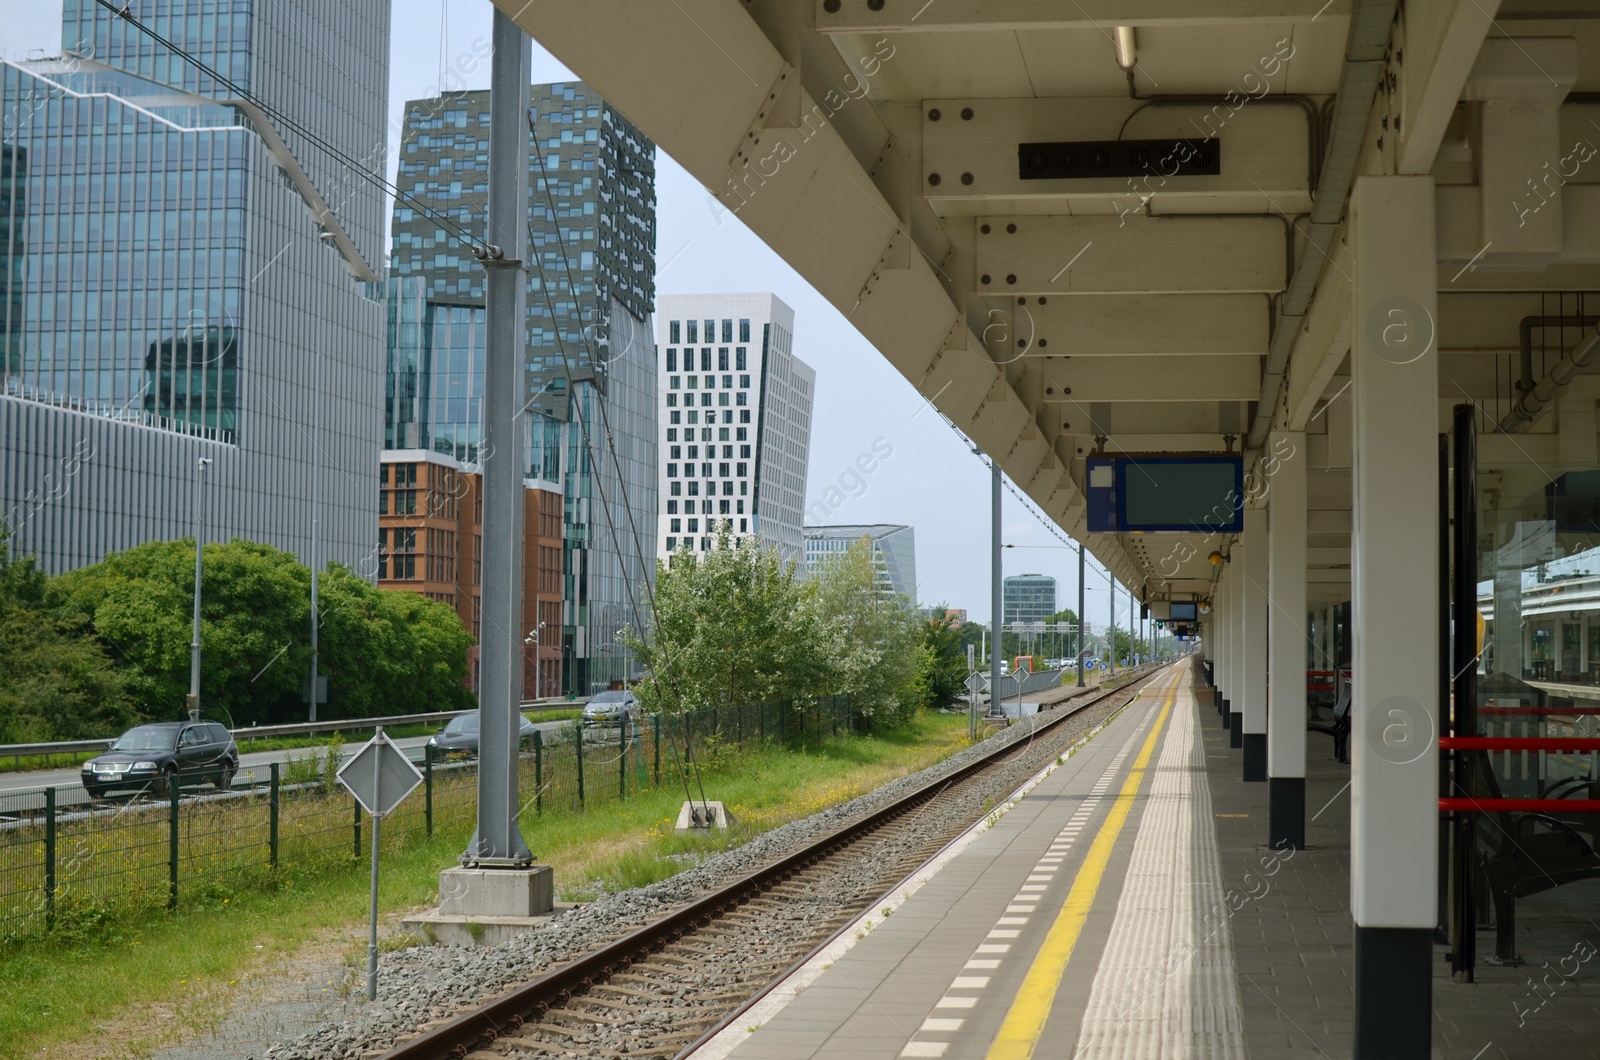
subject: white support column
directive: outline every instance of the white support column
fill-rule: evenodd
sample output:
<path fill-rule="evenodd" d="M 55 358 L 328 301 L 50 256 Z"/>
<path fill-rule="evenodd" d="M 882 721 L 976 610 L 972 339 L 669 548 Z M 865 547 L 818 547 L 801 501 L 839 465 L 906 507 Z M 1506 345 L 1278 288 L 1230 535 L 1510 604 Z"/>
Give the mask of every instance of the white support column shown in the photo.
<path fill-rule="evenodd" d="M 1269 678 L 1267 772 L 1269 783 L 1269 844 L 1275 849 L 1300 849 L 1305 845 L 1306 679 L 1309 639 L 1299 623 L 1307 620 L 1306 565 L 1307 499 L 1305 434 L 1280 432 L 1271 439 L 1269 460 L 1275 461 L 1269 496 Z"/>
<path fill-rule="evenodd" d="M 1429 1058 L 1431 1046 L 1432 930 L 1436 923 L 1437 777 L 1437 598 L 1430 588 L 1437 565 L 1437 467 L 1438 399 L 1435 195 L 1431 176 L 1362 176 L 1354 184 L 1348 224 L 1352 249 L 1353 548 L 1352 911 L 1355 924 L 1355 1058 Z"/>
<path fill-rule="evenodd" d="M 1230 726 L 1229 701 L 1232 695 L 1228 625 L 1229 606 L 1227 593 L 1228 585 L 1226 568 L 1224 567 L 1218 577 L 1213 598 L 1213 611 L 1208 629 L 1215 642 L 1209 655 L 1213 661 L 1218 693 L 1217 707 L 1225 730 Z"/>
<path fill-rule="evenodd" d="M 1231 682 L 1230 693 L 1230 748 L 1243 748 L 1243 727 L 1247 674 L 1245 662 L 1244 591 L 1246 552 L 1245 535 L 1239 535 L 1230 551 L 1228 578 L 1229 586 L 1229 629 Z"/>
<path fill-rule="evenodd" d="M 1244 698 L 1242 747 L 1243 753 L 1242 772 L 1244 781 L 1266 782 L 1267 778 L 1267 739 L 1268 719 L 1267 684 L 1268 612 L 1269 608 L 1267 512 L 1264 508 L 1248 508 L 1243 512 L 1246 544 L 1241 582 L 1244 662 L 1243 687 Z"/>

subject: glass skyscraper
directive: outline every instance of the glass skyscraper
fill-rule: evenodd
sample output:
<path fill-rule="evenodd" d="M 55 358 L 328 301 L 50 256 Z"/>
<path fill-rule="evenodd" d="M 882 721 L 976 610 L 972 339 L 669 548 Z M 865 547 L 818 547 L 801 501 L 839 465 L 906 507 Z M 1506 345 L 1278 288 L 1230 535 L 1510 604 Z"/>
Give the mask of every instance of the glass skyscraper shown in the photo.
<path fill-rule="evenodd" d="M 652 143 L 585 85 L 572 81 L 530 88 L 531 110 L 526 405 L 528 478 L 561 483 L 563 495 L 563 671 L 568 690 L 586 694 L 634 676 L 634 662 L 618 643 L 618 632 L 639 624 L 653 579 L 656 532 L 656 373 L 652 337 L 655 226 Z M 481 421 L 484 271 L 461 234 L 482 239 L 487 205 L 489 94 L 478 90 L 407 102 L 391 241 L 385 431 L 387 447 L 431 450 L 475 462 Z"/>
<path fill-rule="evenodd" d="M 208 540 L 248 537 L 310 557 L 314 484 L 321 469 L 320 553 L 369 575 L 376 569 L 376 454 L 382 435 L 383 308 L 377 270 L 382 250 L 383 194 L 326 149 L 333 147 L 380 177 L 384 169 L 389 7 L 383 0 L 327 5 L 308 0 L 263 5 L 247 0 L 148 0 L 135 15 L 233 85 L 227 84 L 90 0 L 66 0 L 60 58 L 0 65 L 0 511 L 20 552 L 35 553 L 48 571 L 71 569 L 148 540 L 184 537 L 202 514 Z M 194 509 L 197 460 L 210 457 L 203 513 Z"/>

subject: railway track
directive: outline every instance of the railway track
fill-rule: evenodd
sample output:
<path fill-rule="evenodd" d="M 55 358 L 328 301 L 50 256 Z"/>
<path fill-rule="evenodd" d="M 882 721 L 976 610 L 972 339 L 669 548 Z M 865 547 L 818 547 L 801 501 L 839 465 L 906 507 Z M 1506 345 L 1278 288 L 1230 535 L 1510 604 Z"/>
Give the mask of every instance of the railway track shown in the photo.
<path fill-rule="evenodd" d="M 681 1055 L 718 1030 L 941 849 L 1075 738 L 1059 739 L 1064 723 L 1093 714 L 1106 716 L 1130 702 L 1163 669 L 1156 669 L 1126 686 L 1092 696 L 1038 725 L 1031 739 L 1015 741 L 759 869 L 471 1011 L 436 1022 L 382 1056 L 386 1060 L 486 1060 L 509 1057 L 670 1058 Z"/>

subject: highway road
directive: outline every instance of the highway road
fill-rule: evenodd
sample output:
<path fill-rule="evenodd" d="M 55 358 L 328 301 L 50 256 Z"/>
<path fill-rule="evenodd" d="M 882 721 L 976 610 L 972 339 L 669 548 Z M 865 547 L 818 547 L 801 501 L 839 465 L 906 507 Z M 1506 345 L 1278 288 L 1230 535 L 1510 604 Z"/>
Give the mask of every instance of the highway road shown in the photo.
<path fill-rule="evenodd" d="M 65 806 L 87 801 L 86 795 L 79 786 L 81 765 L 70 768 L 0 773 L 0 812 L 34 808 L 29 800 L 7 795 L 13 792 L 36 791 L 48 787 L 64 788 L 58 794 L 58 805 Z M 292 757 L 302 758 L 312 753 L 316 748 L 296 749 L 245 753 L 241 755 L 240 768 L 234 782 L 236 787 L 246 787 L 267 782 L 271 762 L 284 762 Z M 393 740 L 415 761 L 421 762 L 428 737 L 420 736 Z M 574 723 L 570 721 L 534 722 L 534 729 L 547 733 L 556 731 Z M 346 757 L 359 749 L 367 741 L 357 741 L 342 745 L 342 752 Z"/>

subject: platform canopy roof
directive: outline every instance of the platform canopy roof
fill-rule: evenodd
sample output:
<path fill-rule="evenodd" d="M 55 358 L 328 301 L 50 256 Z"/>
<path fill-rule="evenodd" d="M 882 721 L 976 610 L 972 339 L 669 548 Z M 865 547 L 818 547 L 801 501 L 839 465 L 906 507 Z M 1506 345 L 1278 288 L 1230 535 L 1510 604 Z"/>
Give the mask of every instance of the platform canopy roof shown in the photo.
<path fill-rule="evenodd" d="M 1468 400 L 1482 407 L 1484 463 L 1515 477 L 1596 464 L 1596 376 L 1583 367 L 1535 422 L 1498 432 L 1524 381 L 1535 381 L 1583 338 L 1583 327 L 1525 326 L 1527 317 L 1579 316 L 1580 291 L 1600 291 L 1600 159 L 1600 46 L 1600 11 L 1580 0 L 1408 0 L 1201 0 L 586 0 L 579 4 L 494 0 L 538 41 L 638 125 L 823 294 L 948 419 L 994 459 L 1031 501 L 1146 599 L 1209 597 L 1217 573 L 1207 554 L 1231 546 L 1223 535 L 1092 534 L 1086 522 L 1085 457 L 1097 453 L 1237 451 L 1253 471 L 1252 504 L 1270 492 L 1272 458 L 1308 460 L 1310 600 L 1343 600 L 1349 595 L 1351 256 L 1344 234 L 1351 183 L 1361 174 L 1433 174 L 1437 183 L 1439 413 Z"/>

